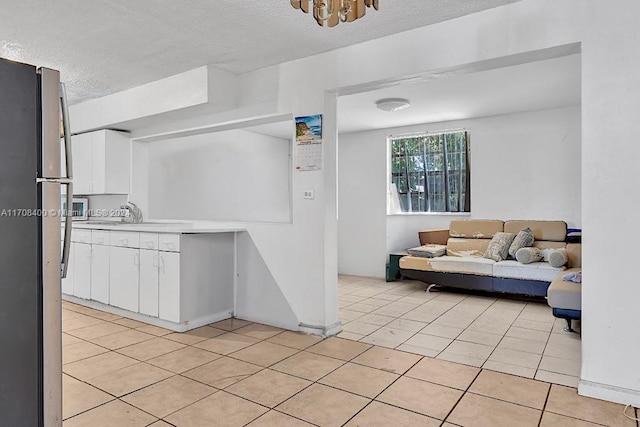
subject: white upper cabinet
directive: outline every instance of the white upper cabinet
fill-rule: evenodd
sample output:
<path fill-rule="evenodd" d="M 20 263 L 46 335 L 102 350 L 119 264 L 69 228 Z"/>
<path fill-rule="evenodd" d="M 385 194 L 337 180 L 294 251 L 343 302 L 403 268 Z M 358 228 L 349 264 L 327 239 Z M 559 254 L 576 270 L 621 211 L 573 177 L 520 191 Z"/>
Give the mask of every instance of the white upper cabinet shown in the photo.
<path fill-rule="evenodd" d="M 91 194 L 92 170 L 91 164 L 92 154 L 92 133 L 82 134 L 72 137 L 73 173 L 74 177 L 73 182 L 74 186 L 73 190 L 75 194 L 83 194 L 81 195 Z"/>
<path fill-rule="evenodd" d="M 127 133 L 110 130 L 101 130 L 72 136 L 72 144 L 74 181 L 74 194 L 79 195 L 108 194 L 129 194 L 130 184 L 131 144 Z"/>

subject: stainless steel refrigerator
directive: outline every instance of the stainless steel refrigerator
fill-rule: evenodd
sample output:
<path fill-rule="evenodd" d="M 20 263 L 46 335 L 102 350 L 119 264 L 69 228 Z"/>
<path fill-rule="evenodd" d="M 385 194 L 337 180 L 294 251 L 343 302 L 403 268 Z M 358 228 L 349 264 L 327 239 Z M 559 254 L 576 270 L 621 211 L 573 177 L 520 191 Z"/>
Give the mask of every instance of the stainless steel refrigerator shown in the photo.
<path fill-rule="evenodd" d="M 71 227 L 70 216 L 66 217 L 65 238 L 61 246 L 61 186 L 67 185 L 67 198 L 72 197 L 70 134 L 64 90 L 57 71 L 0 59 L 0 425 L 9 427 L 46 426 L 62 426 L 62 416 L 61 277 L 66 274 Z M 66 163 L 67 176 L 61 177 L 62 162 Z"/>

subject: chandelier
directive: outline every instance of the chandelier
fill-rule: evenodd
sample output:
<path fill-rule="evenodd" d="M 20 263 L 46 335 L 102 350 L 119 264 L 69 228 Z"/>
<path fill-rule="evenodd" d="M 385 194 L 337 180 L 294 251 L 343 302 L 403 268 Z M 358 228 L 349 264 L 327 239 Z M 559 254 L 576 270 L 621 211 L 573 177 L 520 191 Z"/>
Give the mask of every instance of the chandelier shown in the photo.
<path fill-rule="evenodd" d="M 291 0 L 291 4 L 295 9 L 300 9 L 305 13 L 309 13 L 310 9 L 309 1 L 313 2 L 313 13 L 314 17 L 320 26 L 324 26 L 326 22 L 327 27 L 334 27 L 340 22 L 351 22 L 364 16 L 366 11 L 365 7 L 374 7 L 377 11 L 379 7 L 379 0 Z"/>

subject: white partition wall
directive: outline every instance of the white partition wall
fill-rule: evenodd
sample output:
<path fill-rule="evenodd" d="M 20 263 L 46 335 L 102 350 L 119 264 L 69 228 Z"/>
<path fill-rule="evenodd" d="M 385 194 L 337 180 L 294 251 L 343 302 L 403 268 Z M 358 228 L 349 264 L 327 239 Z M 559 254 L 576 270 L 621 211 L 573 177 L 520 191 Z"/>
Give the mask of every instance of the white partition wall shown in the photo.
<path fill-rule="evenodd" d="M 148 143 L 148 216 L 152 218 L 194 220 L 214 220 L 290 222 L 290 141 L 241 130 L 234 130 Z"/>

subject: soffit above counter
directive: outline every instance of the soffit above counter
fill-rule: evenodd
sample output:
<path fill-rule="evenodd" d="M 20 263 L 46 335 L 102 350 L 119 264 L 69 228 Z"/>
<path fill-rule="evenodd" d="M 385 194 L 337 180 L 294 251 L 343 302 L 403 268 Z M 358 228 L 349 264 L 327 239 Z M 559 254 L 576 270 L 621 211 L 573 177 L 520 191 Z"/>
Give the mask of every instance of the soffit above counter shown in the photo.
<path fill-rule="evenodd" d="M 237 108 L 238 98 L 238 76 L 207 65 L 163 79 L 100 98 L 70 106 L 71 125 L 72 133 L 81 133 L 93 130 L 106 128 L 128 130 L 173 119 L 178 119 L 196 115 L 215 113 Z"/>

